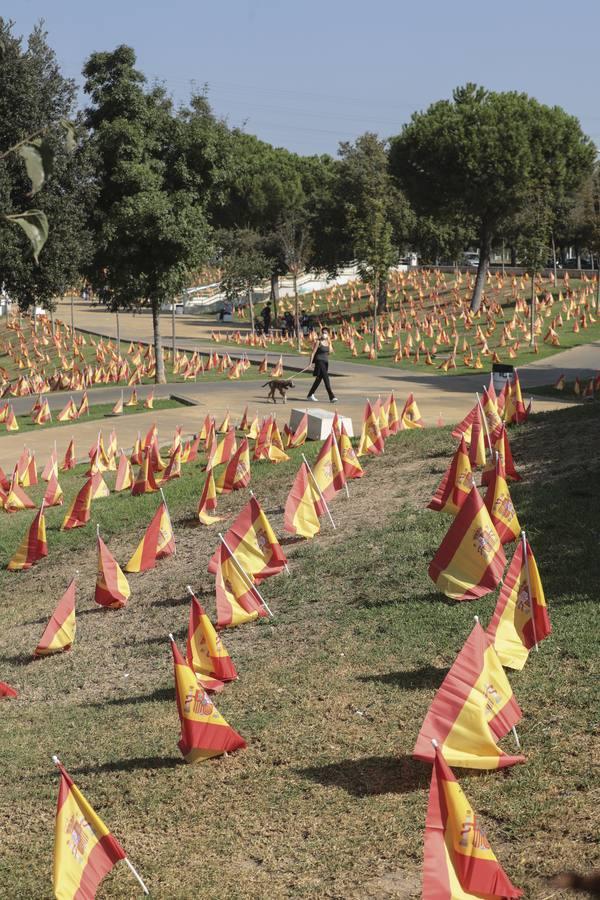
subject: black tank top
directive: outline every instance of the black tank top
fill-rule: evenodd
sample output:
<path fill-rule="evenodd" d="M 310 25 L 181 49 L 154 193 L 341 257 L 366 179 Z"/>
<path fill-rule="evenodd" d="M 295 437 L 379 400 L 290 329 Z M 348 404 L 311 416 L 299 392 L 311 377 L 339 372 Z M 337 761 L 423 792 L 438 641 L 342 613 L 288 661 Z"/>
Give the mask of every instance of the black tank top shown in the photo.
<path fill-rule="evenodd" d="M 314 361 L 328 361 L 329 351 L 329 342 L 322 343 L 324 342 L 320 339 L 314 357 Z"/>

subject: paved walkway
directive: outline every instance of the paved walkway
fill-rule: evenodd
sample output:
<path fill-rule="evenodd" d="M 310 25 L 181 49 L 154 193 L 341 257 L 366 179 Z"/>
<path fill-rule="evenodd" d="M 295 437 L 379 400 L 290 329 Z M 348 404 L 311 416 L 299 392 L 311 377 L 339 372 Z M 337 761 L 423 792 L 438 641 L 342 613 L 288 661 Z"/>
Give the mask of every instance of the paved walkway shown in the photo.
<path fill-rule="evenodd" d="M 108 418 L 91 422 L 82 421 L 71 427 L 66 425 L 20 434 L 2 434 L 0 438 L 0 464 L 6 469 L 13 465 L 25 443 L 36 451 L 39 461 L 44 461 L 56 439 L 59 456 L 64 453 L 71 436 L 75 434 L 78 456 L 84 455 L 93 443 L 100 427 L 108 432 L 115 427 L 119 444 L 126 448 L 132 446 L 138 431 L 143 431 L 156 421 L 162 441 L 169 442 L 175 425 L 181 424 L 186 435 L 195 432 L 208 411 L 218 418 L 229 409 L 236 420 L 240 418 L 246 405 L 260 417 L 276 409 L 281 425 L 286 421 L 293 406 L 305 407 L 309 380 L 299 380 L 288 396 L 288 406 L 268 404 L 262 381 L 231 382 L 226 380 L 204 382 L 200 379 L 197 383 L 176 384 L 138 387 L 138 394 L 142 397 L 153 388 L 157 397 L 178 394 L 194 400 L 198 405 L 159 411 L 148 411 L 120 419 Z M 461 376 L 439 376 L 380 366 L 371 366 L 332 359 L 330 369 L 340 412 L 354 419 L 355 431 L 359 431 L 365 399 L 386 395 L 393 389 L 400 405 L 409 393 L 414 393 L 426 423 L 434 425 L 440 418 L 446 425 L 460 420 L 472 405 L 474 392 L 481 390 L 488 377 L 484 372 Z M 566 351 L 519 369 L 525 393 L 537 385 L 552 383 L 563 371 L 568 380 L 576 374 L 590 375 L 600 369 L 600 343 Z M 199 317 L 177 316 L 177 346 L 182 349 L 210 352 L 220 347 L 210 341 L 210 333 L 215 327 L 214 320 Z M 115 316 L 103 309 L 78 302 L 75 306 L 75 327 L 115 338 Z M 152 335 L 150 315 L 120 313 L 121 341 L 151 341 Z M 115 402 L 120 395 L 121 388 L 107 387 L 90 390 L 92 402 Z M 284 367 L 298 370 L 307 364 L 307 359 L 292 353 L 283 353 Z M 537 411 L 563 407 L 570 400 L 545 398 L 535 402 Z M 66 393 L 47 394 L 52 410 L 60 409 L 66 401 Z M 14 403 L 17 413 L 27 413 L 31 407 L 31 398 L 24 398 Z M 64 321 L 70 322 L 70 304 L 64 304 L 55 314 Z M 163 341 L 169 345 L 170 317 L 165 315 Z M 263 359 L 264 350 L 247 351 L 250 358 Z M 326 401 L 326 394 L 320 390 L 321 399 Z M 76 400 L 82 395 L 75 391 Z"/>

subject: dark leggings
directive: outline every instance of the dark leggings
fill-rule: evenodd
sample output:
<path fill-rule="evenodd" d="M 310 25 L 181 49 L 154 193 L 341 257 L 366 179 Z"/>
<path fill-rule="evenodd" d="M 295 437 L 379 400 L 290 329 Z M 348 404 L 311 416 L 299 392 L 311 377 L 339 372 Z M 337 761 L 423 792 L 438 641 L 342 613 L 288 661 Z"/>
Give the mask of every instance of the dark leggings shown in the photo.
<path fill-rule="evenodd" d="M 330 401 L 334 396 L 331 387 L 328 372 L 328 360 L 319 360 L 315 360 L 314 369 L 315 380 L 309 393 L 309 396 L 314 395 L 320 384 L 323 382 L 327 391 Z"/>

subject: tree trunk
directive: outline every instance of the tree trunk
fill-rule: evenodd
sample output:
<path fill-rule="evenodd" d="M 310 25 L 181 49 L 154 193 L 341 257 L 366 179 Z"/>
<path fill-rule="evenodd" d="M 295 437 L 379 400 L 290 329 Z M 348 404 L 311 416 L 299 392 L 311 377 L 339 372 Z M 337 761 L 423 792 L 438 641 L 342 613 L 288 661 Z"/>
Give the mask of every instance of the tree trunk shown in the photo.
<path fill-rule="evenodd" d="M 529 339 L 530 346 L 533 346 L 535 341 L 535 331 L 536 309 L 537 302 L 535 286 L 535 272 L 533 272 L 531 277 L 532 281 L 531 293 L 530 326 L 530 341 Z"/>
<path fill-rule="evenodd" d="M 551 235 L 552 247 L 553 261 L 554 281 L 555 287 L 557 284 L 557 258 L 555 241 L 553 232 Z"/>
<path fill-rule="evenodd" d="M 162 384 L 166 383 L 166 379 L 162 346 L 160 319 L 160 300 L 152 300 L 152 311 L 153 339 L 156 364 L 155 379 L 155 383 Z"/>
<path fill-rule="evenodd" d="M 510 257 L 511 261 L 510 264 L 512 268 L 516 267 L 517 263 L 517 257 L 516 248 L 512 246 L 510 248 Z"/>
<path fill-rule="evenodd" d="M 295 304 L 295 323 L 297 343 L 297 347 L 299 354 L 301 351 L 301 342 L 300 321 L 299 300 L 297 288 L 297 272 L 294 270 L 293 276 L 293 280 Z"/>
<path fill-rule="evenodd" d="M 176 305 L 173 299 L 171 312 L 172 314 L 172 365 L 175 366 L 176 346 Z"/>
<path fill-rule="evenodd" d="M 274 318 L 278 321 L 279 315 L 279 274 L 272 272 L 271 275 L 271 280 L 270 301 L 272 302 Z"/>
<path fill-rule="evenodd" d="M 475 284 L 470 306 L 471 312 L 477 312 L 481 305 L 483 292 L 485 287 L 491 252 L 491 241 L 486 231 L 482 228 L 479 247 L 479 262 Z"/>
<path fill-rule="evenodd" d="M 121 356 L 120 337 L 120 324 L 119 313 L 118 309 L 115 310 L 116 320 L 116 329 L 117 351 L 117 355 L 120 359 Z"/>
<path fill-rule="evenodd" d="M 387 277 L 381 277 L 378 282 L 377 299 L 376 298 L 377 306 L 377 312 L 380 314 L 387 310 L 388 292 L 388 282 Z"/>
<path fill-rule="evenodd" d="M 253 293 L 251 288 L 247 288 L 247 295 L 249 306 L 250 311 L 251 329 L 251 333 L 254 338 L 255 335 L 255 321 L 253 301 Z"/>

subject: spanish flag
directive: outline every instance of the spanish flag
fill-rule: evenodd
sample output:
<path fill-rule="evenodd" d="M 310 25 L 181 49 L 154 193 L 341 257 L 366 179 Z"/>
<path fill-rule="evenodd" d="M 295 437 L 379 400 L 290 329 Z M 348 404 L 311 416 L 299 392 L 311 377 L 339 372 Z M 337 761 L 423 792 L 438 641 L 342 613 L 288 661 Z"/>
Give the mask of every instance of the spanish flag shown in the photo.
<path fill-rule="evenodd" d="M 359 457 L 368 453 L 379 455 L 384 452 L 384 442 L 380 430 L 378 416 L 368 400 L 367 400 L 363 416 L 363 426 L 357 456 Z"/>
<path fill-rule="evenodd" d="M 7 698 L 14 699 L 18 697 L 18 692 L 8 684 L 6 682 L 0 681 L 0 698 Z"/>
<path fill-rule="evenodd" d="M 221 464 L 229 462 L 237 448 L 235 431 L 232 427 L 225 435 L 220 442 L 213 442 L 208 458 L 205 470 L 209 470 Z"/>
<path fill-rule="evenodd" d="M 150 449 L 146 449 L 142 462 L 135 481 L 131 489 L 132 496 L 159 491 L 155 479 L 153 470 L 150 464 Z"/>
<path fill-rule="evenodd" d="M 338 446 L 343 467 L 345 478 L 349 480 L 360 478 L 364 475 L 364 471 L 357 456 L 350 439 L 346 431 L 343 420 L 340 425 L 338 442 Z"/>
<path fill-rule="evenodd" d="M 456 515 L 466 500 L 473 486 L 473 479 L 471 466 L 466 447 L 464 437 L 461 437 L 461 442 L 452 460 L 427 508 L 437 511 L 443 511 Z"/>
<path fill-rule="evenodd" d="M 108 497 L 110 495 L 110 491 L 106 482 L 105 482 L 101 472 L 97 471 L 91 476 L 92 484 L 92 500 Z"/>
<path fill-rule="evenodd" d="M 217 493 L 212 470 L 208 470 L 203 489 L 199 502 L 197 514 L 200 522 L 205 525 L 211 525 L 222 520 L 222 517 L 210 515 L 210 512 L 215 510 L 217 506 Z"/>
<path fill-rule="evenodd" d="M 43 481 L 48 483 L 53 475 L 58 477 L 58 465 L 56 448 L 52 450 L 52 451 L 48 461 L 45 466 L 42 472 L 41 477 Z"/>
<path fill-rule="evenodd" d="M 246 405 L 243 413 L 242 418 L 237 428 L 242 431 L 248 431 L 249 427 L 248 418 L 248 406 Z"/>
<path fill-rule="evenodd" d="M 250 459 L 248 440 L 245 436 L 239 446 L 236 452 L 227 464 L 215 484 L 217 494 L 225 494 L 242 489 L 248 486 L 251 480 Z M 210 472 L 212 478 L 212 470 Z"/>
<path fill-rule="evenodd" d="M 146 396 L 143 403 L 144 407 L 148 409 L 153 409 L 154 399 L 154 392 L 152 389 Z"/>
<path fill-rule="evenodd" d="M 35 516 L 31 525 L 16 552 L 7 565 L 8 571 L 21 571 L 29 569 L 38 561 L 48 555 L 44 509 L 44 502 Z"/>
<path fill-rule="evenodd" d="M 402 429 L 412 429 L 425 427 L 425 423 L 421 416 L 418 406 L 413 394 L 411 392 L 407 399 L 400 418 Z"/>
<path fill-rule="evenodd" d="M 258 417 L 256 414 L 250 425 L 247 433 L 249 438 L 255 440 L 257 439 L 259 432 L 259 424 Z"/>
<path fill-rule="evenodd" d="M 110 414 L 114 416 L 119 416 L 123 414 L 124 402 L 123 395 L 123 391 L 121 391 L 121 396 L 114 405 Z"/>
<path fill-rule="evenodd" d="M 89 414 L 89 403 L 87 391 L 84 391 L 82 395 L 81 402 L 77 413 L 77 417 L 81 417 L 85 413 Z"/>
<path fill-rule="evenodd" d="M 473 487 L 451 525 L 429 567 L 429 575 L 441 592 L 456 600 L 474 600 L 494 590 L 500 582 L 507 561 L 499 537 L 476 487 Z"/>
<path fill-rule="evenodd" d="M 171 636 L 178 712 L 181 726 L 181 737 L 177 745 L 186 761 L 190 763 L 198 762 L 246 747 L 246 743 L 242 737 L 231 728 L 215 707 L 202 686 L 199 685 L 194 671 L 184 660 Z"/>
<path fill-rule="evenodd" d="M 7 413 L 5 419 L 5 423 L 6 431 L 19 431 L 19 425 L 11 403 L 8 408 Z"/>
<path fill-rule="evenodd" d="M 224 537 L 229 549 L 244 570 L 257 582 L 278 574 L 284 570 L 287 560 L 269 521 L 257 499 L 253 496 L 240 513 Z M 219 547 L 209 562 L 208 571 L 215 575 L 218 554 L 223 549 Z"/>
<path fill-rule="evenodd" d="M 488 900 L 512 900 L 521 896 L 523 891 L 513 886 L 495 857 L 477 816 L 440 751 L 438 746 L 435 751 L 430 788 L 424 839 L 423 900 L 465 900 L 481 898 Z"/>
<path fill-rule="evenodd" d="M 38 485 L 37 468 L 35 460 L 35 455 L 29 450 L 24 450 L 17 466 L 18 483 L 22 486 L 27 487 Z"/>
<path fill-rule="evenodd" d="M 344 486 L 346 482 L 342 461 L 337 443 L 334 438 L 333 432 L 329 433 L 323 444 L 313 466 L 313 476 L 325 501 L 332 499 Z M 324 514 L 325 510 L 319 497 L 319 505 L 317 510 L 320 515 Z"/>
<path fill-rule="evenodd" d="M 57 763 L 61 774 L 55 829 L 53 884 L 56 900 L 93 900 L 99 884 L 119 860 L 125 859 L 125 852 L 73 782 L 63 766 Z"/>
<path fill-rule="evenodd" d="M 296 448 L 301 446 L 306 442 L 308 430 L 308 416 L 306 411 L 300 420 L 296 429 L 293 433 L 288 429 L 286 445 L 286 449 Z"/>
<path fill-rule="evenodd" d="M 388 428 L 389 434 L 396 434 L 400 429 L 401 425 L 400 416 L 399 418 L 395 397 L 393 391 L 384 403 L 384 406 L 387 412 Z"/>
<path fill-rule="evenodd" d="M 161 485 L 173 479 L 181 477 L 181 464 L 182 450 L 181 445 L 178 445 L 174 452 L 173 451 L 170 457 L 169 462 L 161 478 Z"/>
<path fill-rule="evenodd" d="M 444 758 L 449 765 L 480 769 L 492 769 L 501 768 L 525 761 L 524 756 L 508 756 L 497 745 L 496 741 L 504 737 L 521 718 L 521 711 L 514 697 L 510 684 L 490 638 L 477 621 L 471 633 L 443 681 L 425 717 L 413 751 L 414 757 L 432 763 L 434 758 L 433 738 L 438 742 Z"/>
<path fill-rule="evenodd" d="M 76 632 L 75 601 L 76 580 L 73 578 L 59 602 L 34 652 L 35 657 L 50 655 L 70 649 L 74 641 Z"/>
<path fill-rule="evenodd" d="M 62 471 L 67 471 L 73 469 L 75 466 L 75 449 L 74 438 L 72 438 L 67 448 L 61 468 Z"/>
<path fill-rule="evenodd" d="M 496 650 L 503 665 L 515 669 L 521 670 L 527 661 L 529 650 L 549 635 L 552 630 L 543 588 L 535 559 L 530 546 L 523 533 L 522 538 L 509 565 L 492 618 L 487 630 L 488 635 L 492 638 Z"/>
<path fill-rule="evenodd" d="M 486 463 L 481 475 L 481 485 L 486 487 L 490 483 L 495 472 L 496 467 L 495 456 L 499 457 L 504 469 L 505 477 L 507 481 L 522 481 L 521 475 L 516 471 L 511 449 L 507 433 L 506 426 L 503 424 L 499 435 L 493 444 L 493 448 L 491 458 Z"/>
<path fill-rule="evenodd" d="M 484 500 L 485 505 L 502 543 L 505 544 L 517 540 L 521 532 L 521 528 L 510 494 L 505 476 L 504 469 L 501 459 L 497 455 L 496 460 L 496 467 L 489 484 Z"/>
<path fill-rule="evenodd" d="M 236 680 L 238 675 L 234 665 L 218 633 L 214 628 L 204 609 L 189 587 L 191 595 L 191 601 L 186 655 L 188 664 L 196 673 L 199 681 L 206 690 L 218 691 L 222 690 L 225 682 Z"/>
<path fill-rule="evenodd" d="M 216 430 L 218 434 L 226 434 L 230 429 L 230 418 L 231 420 L 229 409 L 228 409 L 223 420 L 219 426 Z"/>
<path fill-rule="evenodd" d="M 58 506 L 63 504 L 64 496 L 62 488 L 59 483 L 57 477 L 54 473 L 48 483 L 47 488 L 44 495 L 43 502 L 45 506 L 50 507 Z"/>
<path fill-rule="evenodd" d="M 64 531 L 83 526 L 89 522 L 90 517 L 92 494 L 92 476 L 85 481 L 85 483 L 73 500 L 60 529 Z"/>
<path fill-rule="evenodd" d="M 126 573 L 134 573 L 146 571 L 155 568 L 157 560 L 173 555 L 176 551 L 174 536 L 170 517 L 165 503 L 161 502 L 134 554 L 124 568 Z"/>
<path fill-rule="evenodd" d="M 6 512 L 13 512 L 28 509 L 35 509 L 36 505 L 28 496 L 23 489 L 19 486 L 17 474 L 15 468 L 7 495 L 4 501 L 4 508 Z"/>
<path fill-rule="evenodd" d="M 98 567 L 94 601 L 102 606 L 117 609 L 125 606 L 130 596 L 130 590 L 129 585 L 121 569 L 101 538 L 98 531 L 97 539 L 98 559 Z"/>
<path fill-rule="evenodd" d="M 286 531 L 307 538 L 312 538 L 320 529 L 320 523 L 317 510 L 321 508 L 321 499 L 317 488 L 304 461 L 298 472 L 286 501 L 284 516 L 284 527 Z"/>
<path fill-rule="evenodd" d="M 130 407 L 134 407 L 138 405 L 138 398 L 136 389 L 133 386 L 129 399 L 124 405 Z"/>
<path fill-rule="evenodd" d="M 489 437 L 492 444 L 496 441 L 499 436 L 502 429 L 503 423 L 498 411 L 495 396 L 484 387 L 481 408 L 486 421 Z"/>
<path fill-rule="evenodd" d="M 389 428 L 388 409 L 386 405 L 386 402 L 382 403 L 380 398 L 378 398 L 377 407 L 378 420 L 380 429 L 381 435 L 384 440 L 389 436 L 390 432 Z"/>
<path fill-rule="evenodd" d="M 469 457 L 472 467 L 480 466 L 484 466 L 486 461 L 486 448 L 485 433 L 479 404 L 477 404 L 475 410 L 471 427 L 471 434 L 469 446 Z"/>
<path fill-rule="evenodd" d="M 455 438 L 459 440 L 463 437 L 467 445 L 469 445 L 471 441 L 471 431 L 472 425 L 476 412 L 479 407 L 479 403 L 476 403 L 462 421 L 456 425 L 451 434 Z"/>
<path fill-rule="evenodd" d="M 57 421 L 61 422 L 74 420 L 78 418 L 78 412 L 77 407 L 74 402 L 72 396 L 60 412 L 57 417 Z"/>
<path fill-rule="evenodd" d="M 115 482 L 114 491 L 117 492 L 128 490 L 133 486 L 133 470 L 131 464 L 124 451 L 121 449 Z"/>
<path fill-rule="evenodd" d="M 260 598 L 252 585 L 250 576 L 244 577 L 225 546 L 221 543 L 215 554 L 217 558 L 215 576 L 217 623 L 218 628 L 231 627 L 253 621 L 259 616 L 266 616 L 267 612 Z"/>
<path fill-rule="evenodd" d="M 255 444 L 253 454 L 253 459 L 256 461 L 268 456 L 268 449 L 271 443 L 271 433 L 273 425 L 273 418 L 270 416 L 264 418 L 261 424 L 260 430 L 255 440 Z"/>

